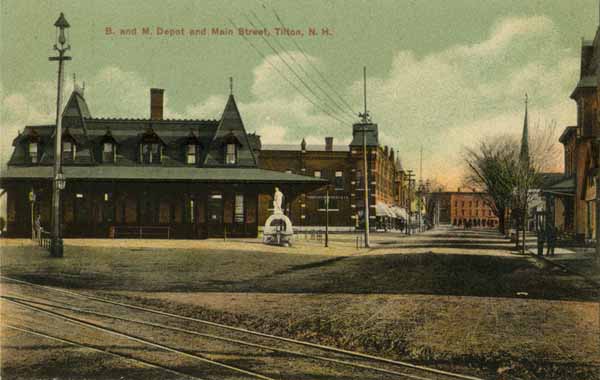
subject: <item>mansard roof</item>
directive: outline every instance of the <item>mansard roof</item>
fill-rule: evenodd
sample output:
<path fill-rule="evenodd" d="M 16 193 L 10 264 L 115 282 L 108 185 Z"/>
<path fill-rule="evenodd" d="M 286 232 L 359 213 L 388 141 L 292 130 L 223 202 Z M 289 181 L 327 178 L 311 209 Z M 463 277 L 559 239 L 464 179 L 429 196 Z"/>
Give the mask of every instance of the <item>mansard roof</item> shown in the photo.
<path fill-rule="evenodd" d="M 95 164 L 94 157 L 99 156 L 98 150 L 100 145 L 109 135 L 119 146 L 116 165 L 135 165 L 139 160 L 138 145 L 144 135 L 151 131 L 163 143 L 165 156 L 164 164 L 168 166 L 187 165 L 182 150 L 182 145 L 187 144 L 191 138 L 202 147 L 197 161 L 205 166 L 232 166 L 224 164 L 223 144 L 226 140 L 233 139 L 238 143 L 238 161 L 234 166 L 257 167 L 254 151 L 261 149 L 260 136 L 246 132 L 234 98 L 230 95 L 221 120 L 179 119 L 103 118 L 92 117 L 86 102 L 80 91 L 76 90 L 70 96 L 63 113 L 63 133 L 73 137 L 78 146 L 77 158 L 68 164 Z M 19 165 L 28 164 L 27 149 L 21 144 L 25 140 L 33 138 L 42 144 L 39 165 L 52 165 L 54 154 L 53 143 L 54 139 L 55 125 L 27 126 L 22 133 L 13 140 L 15 148 L 8 165 Z"/>

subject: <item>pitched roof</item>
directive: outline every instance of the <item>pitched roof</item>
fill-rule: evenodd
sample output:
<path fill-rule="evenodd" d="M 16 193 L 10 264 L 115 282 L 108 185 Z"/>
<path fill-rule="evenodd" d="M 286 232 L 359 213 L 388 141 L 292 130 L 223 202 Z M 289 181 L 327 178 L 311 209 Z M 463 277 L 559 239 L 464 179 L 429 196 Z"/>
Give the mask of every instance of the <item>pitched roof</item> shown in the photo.
<path fill-rule="evenodd" d="M 63 113 L 63 117 L 74 117 L 91 118 L 91 114 L 88 106 L 83 96 L 80 91 L 74 90 L 71 95 L 64 109 Z"/>
<path fill-rule="evenodd" d="M 559 138 L 559 142 L 565 144 L 567 139 L 571 134 L 576 132 L 577 128 L 577 126 L 567 126 Z"/>
<path fill-rule="evenodd" d="M 220 121 L 210 144 L 208 152 L 204 160 L 204 165 L 217 166 L 226 166 L 224 158 L 224 152 L 223 145 L 227 138 L 235 137 L 239 141 L 241 145 L 238 150 L 237 155 L 237 165 L 244 166 L 256 167 L 257 163 L 251 146 L 245 130 L 243 122 L 233 95 L 231 94 L 229 97 Z"/>
<path fill-rule="evenodd" d="M 576 96 L 577 92 L 581 90 L 582 89 L 590 88 L 592 89 L 597 87 L 598 85 L 598 81 L 596 76 L 594 75 L 590 75 L 586 76 L 583 76 L 578 82 L 570 97 L 573 98 Z"/>
<path fill-rule="evenodd" d="M 553 172 L 549 172 L 547 173 L 539 173 L 541 188 L 545 188 L 559 182 L 565 178 L 565 176 L 563 173 Z"/>
<path fill-rule="evenodd" d="M 576 177 L 572 176 L 542 189 L 544 193 L 559 195 L 566 195 L 568 196 L 575 195 L 576 186 L 575 182 L 575 178 Z"/>

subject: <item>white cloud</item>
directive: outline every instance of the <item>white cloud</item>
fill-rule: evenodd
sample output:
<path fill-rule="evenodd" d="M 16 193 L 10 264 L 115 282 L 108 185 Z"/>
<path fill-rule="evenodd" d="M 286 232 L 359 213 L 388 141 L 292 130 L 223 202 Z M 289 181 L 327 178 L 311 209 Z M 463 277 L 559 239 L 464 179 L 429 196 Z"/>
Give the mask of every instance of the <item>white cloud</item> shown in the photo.
<path fill-rule="evenodd" d="M 452 186 L 458 186 L 463 168 L 460 152 L 464 146 L 471 146 L 481 139 L 499 133 L 520 134 L 523 123 L 524 95 L 528 91 L 530 98 L 530 117 L 543 125 L 555 120 L 561 128 L 574 122 L 575 113 L 569 95 L 578 75 L 579 66 L 577 56 L 571 50 L 561 48 L 552 20 L 544 16 L 525 18 L 511 18 L 500 21 L 485 41 L 471 45 L 461 45 L 420 57 L 409 51 L 397 52 L 388 76 L 369 80 L 369 94 L 372 114 L 385 138 L 383 142 L 399 149 L 405 167 L 419 169 L 419 147 L 424 144 L 424 175 L 438 178 Z M 348 94 L 360 94 L 361 80 L 356 80 Z"/>
<path fill-rule="evenodd" d="M 503 51 L 508 50 L 517 38 L 523 38 L 530 39 L 547 33 L 553 29 L 554 25 L 553 21 L 546 16 L 535 16 L 531 17 L 512 17 L 503 19 L 494 26 L 488 39 L 480 43 L 467 46 L 460 46 L 456 48 L 456 52 L 460 55 L 468 56 L 489 55 L 498 54 Z"/>
<path fill-rule="evenodd" d="M 530 96 L 530 115 L 533 122 L 546 123 L 554 119 L 560 128 L 574 122 L 575 113 L 569 95 L 577 78 L 579 66 L 576 50 L 562 47 L 552 20 L 543 16 L 504 18 L 492 27 L 487 38 L 477 43 L 452 46 L 444 50 L 421 56 L 407 50 L 396 52 L 387 76 L 369 79 L 370 114 L 379 125 L 381 142 L 399 151 L 405 168 L 418 169 L 419 146 L 423 144 L 425 177 L 437 177 L 453 186 L 459 185 L 462 167 L 460 149 L 475 143 L 482 138 L 502 132 L 518 134 L 522 128 L 523 100 L 526 91 Z M 273 55 L 269 57 L 253 69 L 254 79 L 251 88 L 252 99 L 237 99 L 241 114 L 248 131 L 261 133 L 263 143 L 284 143 L 299 144 L 303 136 L 310 143 L 323 143 L 324 136 L 334 136 L 336 144 L 350 142 L 352 125 L 334 121 L 302 96 L 274 70 L 271 64 L 276 65 L 299 89 L 305 89 Z M 149 82 L 136 73 L 124 71 L 115 65 L 102 69 L 88 81 L 86 95 L 93 115 L 109 116 L 148 117 Z M 46 82 L 33 84 L 16 94 L 2 94 L 2 128 L 5 136 L 16 136 L 16 130 L 28 123 L 53 122 L 54 83 Z M 165 102 L 165 118 L 219 118 L 226 102 L 226 95 L 211 95 L 200 103 L 177 106 L 181 113 L 174 112 L 169 106 L 168 96 Z M 351 104 L 362 104 L 362 78 L 358 79 L 342 91 Z M 306 65 L 306 58 L 296 52 L 289 52 L 297 63 Z M 308 57 L 317 65 L 323 65 L 316 57 Z"/>

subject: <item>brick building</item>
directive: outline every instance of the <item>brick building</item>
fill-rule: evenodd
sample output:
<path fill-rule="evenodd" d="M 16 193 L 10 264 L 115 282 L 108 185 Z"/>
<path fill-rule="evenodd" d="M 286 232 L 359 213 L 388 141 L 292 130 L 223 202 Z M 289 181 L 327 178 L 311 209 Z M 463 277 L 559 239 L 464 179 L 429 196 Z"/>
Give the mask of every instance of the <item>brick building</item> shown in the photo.
<path fill-rule="evenodd" d="M 459 188 L 457 192 L 432 192 L 427 195 L 428 203 L 432 206 L 428 209 L 429 217 L 436 224 L 451 224 L 457 226 L 463 226 L 466 222 L 470 222 L 473 227 L 496 227 L 499 222 L 489 205 L 490 200 L 488 195 L 483 192 L 461 192 Z"/>
<path fill-rule="evenodd" d="M 264 169 L 273 170 L 325 179 L 330 182 L 329 201 L 329 223 L 334 229 L 349 230 L 364 224 L 364 216 L 363 133 L 366 133 L 366 141 L 368 168 L 368 183 L 371 228 L 389 228 L 398 227 L 407 219 L 408 195 L 406 175 L 394 150 L 379 144 L 377 124 L 366 123 L 353 125 L 353 138 L 349 145 L 335 145 L 332 137 L 326 137 L 324 145 L 307 145 L 304 140 L 296 145 L 263 145 L 259 155 L 259 166 Z M 310 228 L 325 225 L 325 208 L 326 191 L 322 189 L 311 193 L 303 193 L 291 204 L 287 213 L 295 226 Z M 259 222 L 266 219 L 268 207 L 271 201 L 270 195 L 266 194 L 259 199 L 260 208 Z"/>
<path fill-rule="evenodd" d="M 577 125 L 566 127 L 559 140 L 564 145 L 564 158 L 565 162 L 564 173 L 565 178 L 561 181 L 544 189 L 545 194 L 549 204 L 550 217 L 561 232 L 568 235 L 572 235 L 576 240 L 595 239 L 596 219 L 596 182 L 595 177 L 600 167 L 600 149 L 597 142 L 600 137 L 600 93 L 598 89 L 600 78 L 600 25 L 592 41 L 582 39 L 580 67 L 580 77 L 570 97 L 577 103 Z"/>

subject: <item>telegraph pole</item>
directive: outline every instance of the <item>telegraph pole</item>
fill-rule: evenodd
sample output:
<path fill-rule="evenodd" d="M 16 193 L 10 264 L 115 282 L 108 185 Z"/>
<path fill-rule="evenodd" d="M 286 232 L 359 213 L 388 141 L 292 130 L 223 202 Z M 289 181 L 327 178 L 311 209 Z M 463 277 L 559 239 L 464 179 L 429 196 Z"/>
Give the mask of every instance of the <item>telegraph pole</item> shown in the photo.
<path fill-rule="evenodd" d="M 362 124 L 361 126 L 362 136 L 363 164 L 364 192 L 364 204 L 365 230 L 364 234 L 365 246 L 366 248 L 370 247 L 369 234 L 369 194 L 368 187 L 369 183 L 368 168 L 367 149 L 366 134 L 368 129 L 366 125 L 370 124 L 370 118 L 367 109 L 366 65 L 363 69 L 363 78 L 364 112 L 359 114 Z"/>
<path fill-rule="evenodd" d="M 407 170 L 408 184 L 408 212 L 407 231 L 408 235 L 410 235 L 412 231 L 411 230 L 411 223 L 412 201 L 412 190 L 413 178 L 412 178 L 414 175 L 411 170 Z"/>
<path fill-rule="evenodd" d="M 418 228 L 419 232 L 422 232 L 422 203 L 423 181 L 422 177 L 423 169 L 423 148 L 421 144 L 420 151 L 420 159 L 419 178 L 418 193 L 419 191 L 418 206 Z"/>
<path fill-rule="evenodd" d="M 62 133 L 62 93 L 64 77 L 64 62 L 72 59 L 64 54 L 70 49 L 70 45 L 66 43 L 65 29 L 70 27 L 62 12 L 54 25 L 58 30 L 57 39 L 57 43 L 54 44 L 54 48 L 58 53 L 58 57 L 49 57 L 49 61 L 58 61 L 58 73 L 57 94 L 56 117 L 55 144 L 55 150 L 53 180 L 52 217 L 51 257 L 63 257 L 63 244 L 60 226 L 61 222 L 60 203 L 60 191 L 64 189 L 65 181 L 62 172 L 62 145 L 61 141 Z"/>

